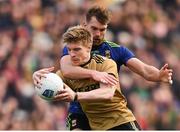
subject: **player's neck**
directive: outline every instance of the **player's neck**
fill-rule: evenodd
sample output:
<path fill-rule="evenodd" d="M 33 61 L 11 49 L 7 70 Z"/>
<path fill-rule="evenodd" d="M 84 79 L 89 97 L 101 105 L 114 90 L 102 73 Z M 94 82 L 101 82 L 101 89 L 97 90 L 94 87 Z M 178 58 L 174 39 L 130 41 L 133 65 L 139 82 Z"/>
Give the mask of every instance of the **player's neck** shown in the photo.
<path fill-rule="evenodd" d="M 92 57 L 91 54 L 89 54 L 86 59 L 85 59 L 83 64 L 82 64 L 79 66 L 83 66 L 82 67 L 86 65 L 90 62 Z"/>

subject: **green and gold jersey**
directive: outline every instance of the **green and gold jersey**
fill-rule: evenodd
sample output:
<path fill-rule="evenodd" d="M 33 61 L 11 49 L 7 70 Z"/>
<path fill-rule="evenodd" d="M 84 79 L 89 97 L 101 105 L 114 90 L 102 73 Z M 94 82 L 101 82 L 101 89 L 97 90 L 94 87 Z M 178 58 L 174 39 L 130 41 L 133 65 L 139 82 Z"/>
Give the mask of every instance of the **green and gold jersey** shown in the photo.
<path fill-rule="evenodd" d="M 125 123 L 136 120 L 132 113 L 127 107 L 127 103 L 125 98 L 121 92 L 120 90 L 120 86 L 118 83 L 113 99 L 109 101 L 87 102 L 89 101 L 84 102 L 80 102 L 81 105 L 83 110 L 87 116 L 91 127 L 94 130 L 106 130 Z M 106 58 L 99 55 L 92 55 L 91 59 L 85 64 L 81 67 L 88 69 L 97 70 L 97 71 L 106 72 L 113 75 L 119 80 L 118 75 L 116 63 L 112 60 Z M 78 92 L 84 92 L 100 88 L 100 83 L 91 79 L 86 79 L 74 80 L 66 78 L 63 77 L 61 72 L 59 71 L 58 75 L 59 74 L 65 83 L 75 91 Z"/>

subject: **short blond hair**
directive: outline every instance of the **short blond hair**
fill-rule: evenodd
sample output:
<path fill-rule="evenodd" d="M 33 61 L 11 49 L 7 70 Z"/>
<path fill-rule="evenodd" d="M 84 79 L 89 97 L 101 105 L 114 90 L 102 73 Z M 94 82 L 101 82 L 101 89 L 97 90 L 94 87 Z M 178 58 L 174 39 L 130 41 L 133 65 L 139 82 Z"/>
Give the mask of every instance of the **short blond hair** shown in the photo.
<path fill-rule="evenodd" d="M 71 43 L 75 43 L 82 42 L 83 45 L 86 46 L 92 46 L 92 37 L 91 33 L 84 27 L 79 25 L 78 26 L 70 27 L 63 35 L 63 42 L 67 44 Z"/>

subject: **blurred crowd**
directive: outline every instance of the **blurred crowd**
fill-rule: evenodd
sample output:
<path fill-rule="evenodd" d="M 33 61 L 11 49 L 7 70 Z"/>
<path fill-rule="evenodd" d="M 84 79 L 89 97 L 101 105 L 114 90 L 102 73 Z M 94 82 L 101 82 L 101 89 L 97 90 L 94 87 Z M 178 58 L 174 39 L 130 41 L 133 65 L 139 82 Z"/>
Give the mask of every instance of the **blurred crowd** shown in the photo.
<path fill-rule="evenodd" d="M 62 53 L 63 44 L 61 38 L 66 29 L 71 26 L 83 23 L 85 13 L 92 5 L 100 5 L 109 8 L 112 12 L 112 19 L 105 37 L 109 40 L 125 46 L 134 52 L 136 57 L 147 63 L 159 68 L 167 62 L 173 70 L 173 85 L 158 83 L 154 83 L 146 81 L 123 66 L 120 72 L 120 81 L 122 90 L 127 98 L 129 107 L 135 115 L 143 130 L 180 130 L 180 67 L 180 33 L 180 0 L 0 0 L 0 130 L 66 130 L 65 122 L 68 108 L 68 104 L 63 102 L 47 102 L 35 95 L 32 77 L 33 72 L 41 68 L 53 66 L 57 69 L 59 68 L 59 60 Z"/>

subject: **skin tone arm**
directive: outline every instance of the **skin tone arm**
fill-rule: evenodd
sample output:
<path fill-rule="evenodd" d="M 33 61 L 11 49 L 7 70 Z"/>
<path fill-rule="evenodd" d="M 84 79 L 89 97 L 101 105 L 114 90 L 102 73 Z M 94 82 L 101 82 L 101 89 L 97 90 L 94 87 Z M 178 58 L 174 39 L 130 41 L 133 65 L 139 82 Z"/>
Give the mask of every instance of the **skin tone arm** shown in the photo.
<path fill-rule="evenodd" d="M 117 84 L 118 80 L 113 76 L 108 74 L 109 73 L 103 72 L 101 72 L 94 70 L 85 69 L 78 66 L 72 66 L 71 62 L 70 57 L 69 55 L 65 55 L 67 56 L 63 56 L 60 61 L 61 70 L 63 74 L 63 76 L 73 79 L 80 79 L 87 78 L 91 78 L 97 81 L 108 84 L 112 85 L 112 86 Z"/>
<path fill-rule="evenodd" d="M 76 93 L 78 96 L 78 101 L 95 101 L 110 100 L 114 95 L 115 90 L 114 86 L 103 83 L 100 83 L 100 88 L 98 89 L 86 92 L 79 92 L 75 93 L 70 87 L 65 84 L 64 85 L 64 89 L 63 91 L 59 91 L 59 94 L 55 96 L 54 101 L 64 101 L 69 102 L 74 100 Z M 54 67 L 49 67 L 51 68 L 44 68 L 37 71 L 33 73 L 33 77 L 34 85 L 40 87 L 41 83 L 40 78 L 42 77 L 46 77 L 45 74 L 46 74 L 53 71 L 54 69 Z"/>
<path fill-rule="evenodd" d="M 115 91 L 115 87 L 111 86 L 106 84 L 100 83 L 100 88 L 90 91 L 86 92 L 79 92 L 75 93 L 72 89 L 65 84 L 64 85 L 64 90 L 59 92 L 59 94 L 54 97 L 54 101 L 61 101 L 70 102 L 74 100 L 76 93 L 77 95 L 77 100 L 81 102 L 88 101 L 95 102 L 93 101 L 98 101 L 111 100 L 113 98 Z"/>
<path fill-rule="evenodd" d="M 129 60 L 128 60 L 127 64 L 128 68 L 132 70 L 134 72 L 138 74 L 147 80 L 150 81 L 158 82 L 158 81 L 172 84 L 172 71 L 173 73 L 172 69 L 170 69 L 168 68 L 168 64 L 165 64 L 160 70 L 154 67 L 155 66 L 148 65 L 144 63 L 138 59 L 137 58 L 133 58 Z"/>

